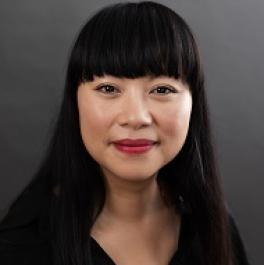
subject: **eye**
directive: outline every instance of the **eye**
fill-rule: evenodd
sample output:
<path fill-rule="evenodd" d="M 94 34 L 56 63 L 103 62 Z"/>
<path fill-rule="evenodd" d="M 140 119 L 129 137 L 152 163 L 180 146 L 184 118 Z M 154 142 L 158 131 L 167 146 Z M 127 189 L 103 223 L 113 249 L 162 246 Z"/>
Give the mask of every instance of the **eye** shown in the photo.
<path fill-rule="evenodd" d="M 155 87 L 157 88 L 151 91 L 155 91 L 155 90 L 158 92 L 153 94 L 158 94 L 165 95 L 171 93 L 175 93 L 179 92 L 174 88 L 169 86 L 157 86 L 159 87 Z"/>
<path fill-rule="evenodd" d="M 162 85 L 157 87 L 152 91 L 153 94 L 153 91 L 158 91 L 154 94 L 166 95 L 171 93 L 175 93 L 179 92 L 174 88 L 169 86 Z M 117 89 L 114 85 L 108 84 L 104 84 L 100 85 L 95 89 L 105 94 L 115 94 L 115 90 L 117 90 Z"/>
<path fill-rule="evenodd" d="M 95 89 L 102 92 L 106 94 L 113 94 L 115 89 L 116 89 L 116 87 L 112 85 L 108 84 L 103 84 L 105 85 L 100 85 Z"/>

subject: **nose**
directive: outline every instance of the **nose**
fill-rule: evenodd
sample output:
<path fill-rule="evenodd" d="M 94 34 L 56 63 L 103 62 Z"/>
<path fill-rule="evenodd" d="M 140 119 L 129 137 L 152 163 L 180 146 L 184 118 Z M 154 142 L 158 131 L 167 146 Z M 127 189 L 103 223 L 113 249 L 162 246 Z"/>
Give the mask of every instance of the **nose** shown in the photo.
<path fill-rule="evenodd" d="M 128 96 L 127 96 L 122 103 L 122 107 L 120 110 L 120 112 L 118 120 L 120 126 L 126 126 L 130 127 L 134 129 L 138 129 L 142 127 L 149 126 L 152 122 L 152 117 L 148 106 L 144 99 L 143 100 L 141 96 L 133 94 Z"/>

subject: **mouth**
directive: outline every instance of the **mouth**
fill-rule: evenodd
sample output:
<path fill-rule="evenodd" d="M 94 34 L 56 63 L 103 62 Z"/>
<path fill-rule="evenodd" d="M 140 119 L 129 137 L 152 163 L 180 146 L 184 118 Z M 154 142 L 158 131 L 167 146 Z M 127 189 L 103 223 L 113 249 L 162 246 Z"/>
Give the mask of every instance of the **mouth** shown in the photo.
<path fill-rule="evenodd" d="M 119 141 L 113 143 L 116 149 L 119 151 L 130 154 L 139 154 L 147 152 L 151 150 L 154 146 L 158 144 L 158 142 L 157 141 L 147 140 L 143 139 L 145 140 L 136 140 L 136 143 L 135 140 L 129 141 L 125 140 Z"/>
<path fill-rule="evenodd" d="M 149 146 L 157 143 L 157 141 L 149 139 L 142 139 L 144 138 L 138 139 L 131 139 L 125 138 L 127 139 L 123 139 L 112 142 L 116 145 L 131 147 L 138 147 Z"/>

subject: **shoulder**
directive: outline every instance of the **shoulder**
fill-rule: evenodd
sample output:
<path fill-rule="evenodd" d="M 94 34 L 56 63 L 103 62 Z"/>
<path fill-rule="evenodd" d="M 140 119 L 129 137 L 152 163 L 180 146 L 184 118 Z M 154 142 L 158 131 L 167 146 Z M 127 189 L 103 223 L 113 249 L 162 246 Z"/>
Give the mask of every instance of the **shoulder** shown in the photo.
<path fill-rule="evenodd" d="M 32 218 L 26 218 L 26 215 L 22 218 L 17 217 L 15 223 L 8 213 L 0 223 L 0 261 L 1 265 L 15 265 L 19 264 L 24 265 L 51 265 L 51 247 L 49 237 L 48 237 L 43 225 L 38 217 Z"/>
<path fill-rule="evenodd" d="M 37 221 L 33 222 L 19 226 L 9 227 L 0 227 L 0 257 L 1 265 L 18 265 L 16 264 L 34 265 L 38 264 L 43 265 L 51 265 L 51 253 L 50 244 L 48 240 L 43 238 L 39 236 Z"/>
<path fill-rule="evenodd" d="M 26 265 L 51 265 L 51 247 L 49 231 L 46 226 L 47 206 L 45 202 L 45 204 L 36 196 L 26 196 L 21 199 L 18 202 L 14 207 L 8 210 L 5 214 L 1 216 L 0 225 L 0 265 L 15 265 L 19 264 Z"/>
<path fill-rule="evenodd" d="M 243 241 L 244 241 L 243 238 L 240 233 L 239 230 L 237 223 L 235 220 L 235 219 L 231 213 L 229 213 L 229 226 L 231 237 L 232 242 L 232 246 L 235 258 L 237 262 L 237 264 L 242 265 L 249 265 L 248 257 L 246 248 Z"/>
<path fill-rule="evenodd" d="M 239 228 L 232 213 L 228 212 L 228 230 L 230 234 L 231 238 L 231 245 L 235 260 L 236 260 L 235 265 L 247 265 L 251 264 L 249 261 L 246 248 L 243 241 L 244 241 L 239 231 Z M 187 255 L 186 256 L 186 260 L 184 260 L 185 264 L 205 264 L 204 257 L 204 252 L 200 234 L 196 232 L 195 228 L 193 233 L 192 234 L 193 236 L 191 237 L 187 235 L 188 241 L 191 244 L 187 246 L 189 247 L 185 247 Z M 194 224 L 191 223 L 191 228 Z M 190 230 L 189 226 L 187 230 Z"/>

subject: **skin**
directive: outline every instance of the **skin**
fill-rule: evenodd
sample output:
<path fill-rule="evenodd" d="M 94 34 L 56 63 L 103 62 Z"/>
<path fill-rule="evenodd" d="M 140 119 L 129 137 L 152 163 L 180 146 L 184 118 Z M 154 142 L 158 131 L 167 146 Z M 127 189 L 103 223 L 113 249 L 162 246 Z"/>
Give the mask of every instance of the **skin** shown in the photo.
<path fill-rule="evenodd" d="M 92 230 L 91 234 L 103 247 L 117 264 L 167 264 L 170 258 L 177 248 L 181 218 L 179 214 L 166 206 L 161 197 L 156 178 L 160 169 L 174 158 L 180 151 L 185 141 L 187 135 L 192 107 L 192 96 L 188 85 L 180 80 L 164 76 L 156 77 L 146 76 L 134 79 L 122 78 L 106 75 L 101 77 L 95 77 L 93 81 L 81 83 L 77 90 L 77 96 L 81 135 L 85 146 L 88 152 L 100 165 L 105 179 L 107 192 L 105 205 Z M 112 142 L 126 138 L 145 138 L 159 141 L 151 150 L 142 154 L 128 154 L 118 151 Z M 160 246 L 161 239 L 164 244 Z M 119 255 L 125 253 L 124 257 Z M 137 242 L 136 246 L 133 242 Z"/>

